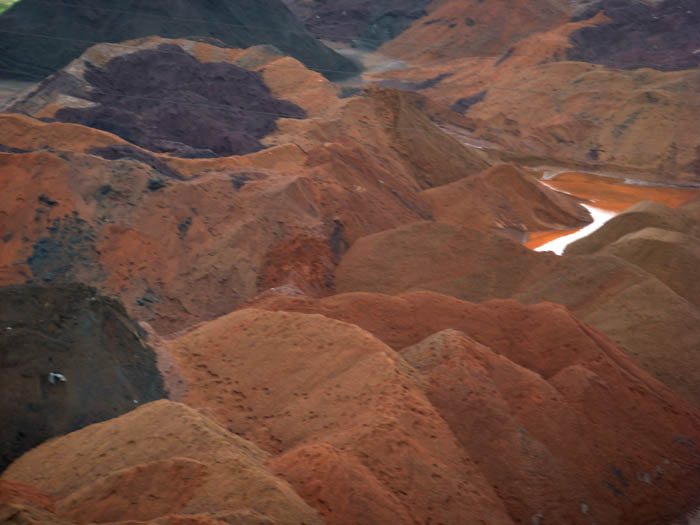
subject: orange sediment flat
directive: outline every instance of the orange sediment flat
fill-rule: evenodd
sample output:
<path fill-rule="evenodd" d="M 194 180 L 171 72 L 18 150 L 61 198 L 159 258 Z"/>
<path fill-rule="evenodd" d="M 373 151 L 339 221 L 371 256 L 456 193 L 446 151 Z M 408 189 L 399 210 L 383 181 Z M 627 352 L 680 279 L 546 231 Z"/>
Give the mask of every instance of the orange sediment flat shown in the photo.
<path fill-rule="evenodd" d="M 553 179 L 546 181 L 547 185 L 555 189 L 589 201 L 589 204 L 598 208 L 619 213 L 638 202 L 648 200 L 660 202 L 670 207 L 678 206 L 700 194 L 700 190 L 694 189 L 657 186 L 645 186 L 625 183 L 622 179 L 583 173 L 570 172 L 560 174 Z M 530 233 L 525 244 L 529 249 L 534 249 L 560 237 L 573 233 L 578 230 L 555 230 Z"/>
<path fill-rule="evenodd" d="M 590 201 L 593 206 L 610 211 L 621 212 L 637 202 L 648 200 L 660 202 L 673 208 L 700 194 L 700 190 L 683 188 L 656 186 L 645 186 L 625 183 L 622 179 L 589 174 L 572 172 L 561 174 L 546 183 L 551 187 Z"/>

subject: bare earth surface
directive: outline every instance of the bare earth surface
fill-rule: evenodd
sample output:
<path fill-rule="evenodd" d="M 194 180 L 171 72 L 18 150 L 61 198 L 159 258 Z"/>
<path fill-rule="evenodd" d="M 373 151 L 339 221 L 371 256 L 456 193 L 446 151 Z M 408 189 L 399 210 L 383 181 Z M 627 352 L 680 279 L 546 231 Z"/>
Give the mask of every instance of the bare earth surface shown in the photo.
<path fill-rule="evenodd" d="M 55 23 L 88 40 L 93 33 L 137 40 L 41 50 L 42 65 L 60 70 L 19 94 L 20 84 L 0 84 L 0 269 L 0 523 L 153 525 L 555 524 L 608 525 L 689 523 L 700 504 L 700 273 L 700 144 L 698 134 L 697 0 L 676 2 L 487 0 L 287 2 L 311 32 L 335 40 L 333 47 L 369 66 L 363 74 L 335 84 L 326 77 L 357 72 L 357 66 L 315 42 L 279 1 L 227 9 L 175 1 L 165 17 L 161 4 L 129 28 L 114 25 L 114 6 L 55 6 Z M 594 232 L 568 245 L 561 256 L 528 248 L 553 236 L 591 225 L 590 206 L 616 214 Z M 177 31 L 162 18 L 221 13 L 199 38 L 190 21 Z M 1 61 L 26 64 L 25 39 L 5 40 Z M 291 21 L 271 42 L 258 32 L 268 15 Z M 38 4 L 23 0 L 0 21 L 18 30 L 11 14 Z M 213 39 L 226 36 L 254 46 L 238 50 Z M 22 23 L 38 18 L 44 28 L 46 12 L 36 9 Z"/>

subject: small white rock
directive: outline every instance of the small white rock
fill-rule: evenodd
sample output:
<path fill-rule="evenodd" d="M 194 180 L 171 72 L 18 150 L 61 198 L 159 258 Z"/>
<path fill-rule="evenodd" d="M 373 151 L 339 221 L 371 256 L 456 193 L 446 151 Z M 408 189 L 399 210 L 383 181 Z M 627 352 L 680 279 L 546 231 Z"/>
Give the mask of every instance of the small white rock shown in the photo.
<path fill-rule="evenodd" d="M 58 382 L 65 382 L 67 381 L 66 377 L 62 374 L 60 373 L 52 372 L 48 374 L 48 380 L 50 384 L 55 384 Z"/>

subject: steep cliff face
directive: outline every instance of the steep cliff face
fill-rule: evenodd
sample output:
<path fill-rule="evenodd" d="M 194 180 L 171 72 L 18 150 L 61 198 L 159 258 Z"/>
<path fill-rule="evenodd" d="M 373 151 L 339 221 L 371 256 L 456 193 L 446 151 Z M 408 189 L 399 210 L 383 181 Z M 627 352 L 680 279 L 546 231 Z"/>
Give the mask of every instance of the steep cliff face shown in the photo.
<path fill-rule="evenodd" d="M 355 73 L 358 66 L 316 41 L 280 0 L 239 0 L 232 2 L 187 1 L 183 0 L 147 2 L 132 1 L 116 4 L 108 1 L 73 0 L 57 3 L 40 0 L 23 0 L 0 17 L 0 78 L 41 79 L 63 67 L 90 46 L 99 42 L 116 42 L 148 36 L 176 37 L 191 36 L 219 39 L 221 46 L 242 47 L 263 44 L 269 44 L 300 60 L 313 69 L 323 71 L 328 77 L 339 78 Z"/>
<path fill-rule="evenodd" d="M 155 355 L 142 339 L 143 334 L 136 323 L 130 320 L 120 303 L 96 294 L 94 289 L 75 284 L 59 286 L 21 285 L 0 288 L 0 420 L 0 471 L 15 458 L 49 438 L 67 433 L 90 424 L 119 416 L 145 403 L 165 396 L 162 379 L 156 368 Z"/>

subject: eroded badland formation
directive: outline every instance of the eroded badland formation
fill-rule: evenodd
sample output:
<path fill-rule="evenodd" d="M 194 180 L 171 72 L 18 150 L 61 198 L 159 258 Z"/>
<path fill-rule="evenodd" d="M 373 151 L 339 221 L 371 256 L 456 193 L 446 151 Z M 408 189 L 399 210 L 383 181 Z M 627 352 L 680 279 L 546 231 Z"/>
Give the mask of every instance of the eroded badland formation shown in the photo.
<path fill-rule="evenodd" d="M 0 523 L 213 525 L 236 524 L 693 524 L 700 501 L 700 83 L 700 3 L 696 0 L 635 1 L 503 0 L 271 0 L 110 2 L 22 0 L 0 15 L 0 350 Z M 564 243 L 561 256 L 547 250 L 551 241 Z M 574 243 L 561 236 L 587 228 Z"/>

